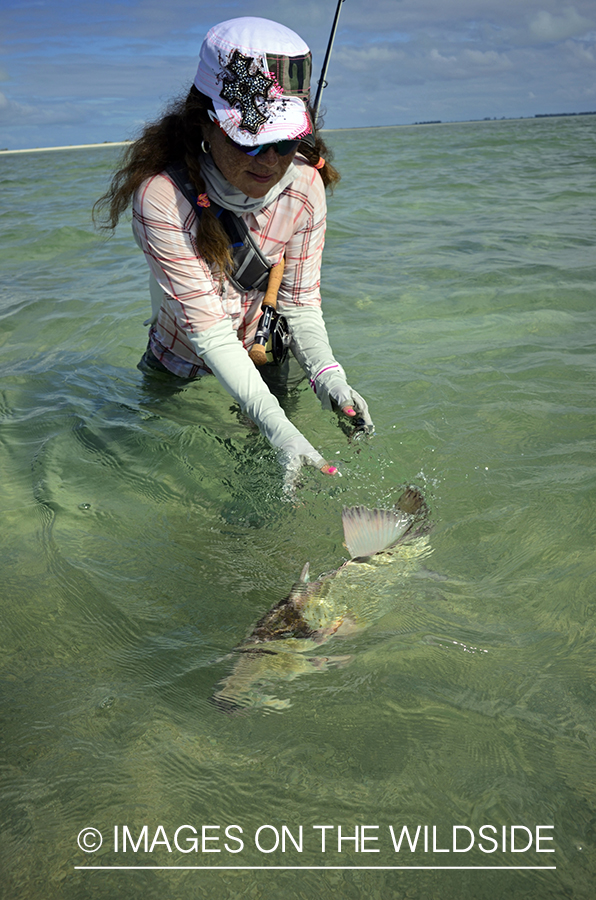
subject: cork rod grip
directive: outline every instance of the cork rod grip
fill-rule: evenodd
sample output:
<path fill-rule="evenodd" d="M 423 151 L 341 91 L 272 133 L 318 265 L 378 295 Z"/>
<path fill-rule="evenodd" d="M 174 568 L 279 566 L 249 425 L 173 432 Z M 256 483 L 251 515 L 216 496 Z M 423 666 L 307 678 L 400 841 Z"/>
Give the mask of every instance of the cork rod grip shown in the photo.
<path fill-rule="evenodd" d="M 265 312 L 266 307 L 270 307 L 274 311 L 276 310 L 277 298 L 283 275 L 286 260 L 282 257 L 281 261 L 272 268 L 269 275 L 268 284 L 262 303 L 262 308 Z M 249 356 L 255 365 L 259 366 L 264 365 L 267 361 L 265 347 L 269 336 L 268 332 L 266 337 L 258 335 L 254 343 L 249 352 Z"/>
<path fill-rule="evenodd" d="M 275 311 L 277 300 L 277 296 L 281 283 L 285 266 L 285 259 L 283 256 L 279 263 L 272 267 L 269 275 L 268 284 L 262 304 L 262 306 L 271 306 Z"/>

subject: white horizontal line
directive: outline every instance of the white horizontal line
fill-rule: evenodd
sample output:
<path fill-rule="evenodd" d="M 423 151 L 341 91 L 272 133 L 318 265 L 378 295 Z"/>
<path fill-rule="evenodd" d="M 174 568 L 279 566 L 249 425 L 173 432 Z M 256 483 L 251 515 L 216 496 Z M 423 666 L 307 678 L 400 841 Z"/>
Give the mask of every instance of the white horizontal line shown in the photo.
<path fill-rule="evenodd" d="M 84 149 L 115 146 L 123 146 L 132 142 L 128 141 L 107 141 L 100 143 L 84 144 L 53 147 L 41 147 L 18 149 L 6 149 L 0 150 L 0 155 L 42 152 L 66 150 Z"/>
<path fill-rule="evenodd" d="M 159 866 L 155 865 L 137 866 L 97 866 L 88 865 L 73 867 L 78 870 L 209 870 L 213 871 L 222 870 L 302 870 L 306 871 L 321 870 L 365 870 L 369 871 L 380 870 L 554 870 L 557 866 L 435 866 L 302 866 L 277 866 L 273 865 L 261 866 Z"/>

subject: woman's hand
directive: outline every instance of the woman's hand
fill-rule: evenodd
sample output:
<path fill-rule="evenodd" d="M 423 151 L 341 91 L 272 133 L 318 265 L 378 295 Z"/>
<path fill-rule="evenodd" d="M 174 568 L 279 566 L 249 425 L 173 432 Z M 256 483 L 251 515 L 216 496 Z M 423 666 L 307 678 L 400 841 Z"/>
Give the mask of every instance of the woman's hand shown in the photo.
<path fill-rule="evenodd" d="M 321 474 L 331 475 L 335 475 L 339 472 L 337 467 L 327 463 L 320 468 Z M 347 405 L 342 408 L 342 412 L 347 416 L 352 418 L 357 416 L 357 411 L 351 406 Z"/>
<path fill-rule="evenodd" d="M 320 468 L 322 474 L 330 475 L 334 475 L 338 473 L 338 469 L 334 466 L 327 463 Z"/>

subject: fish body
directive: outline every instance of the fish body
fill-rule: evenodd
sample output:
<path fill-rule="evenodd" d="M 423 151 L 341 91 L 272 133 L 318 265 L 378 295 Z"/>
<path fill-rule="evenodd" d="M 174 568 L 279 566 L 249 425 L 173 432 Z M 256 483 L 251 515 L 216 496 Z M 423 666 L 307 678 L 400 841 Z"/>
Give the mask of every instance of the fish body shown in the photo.
<path fill-rule="evenodd" d="M 249 636 L 233 650 L 240 656 L 231 674 L 223 680 L 213 699 L 217 705 L 228 711 L 248 706 L 262 706 L 282 708 L 290 703 L 254 691 L 254 686 L 264 681 L 291 680 L 299 675 L 344 663 L 346 658 L 317 656 L 305 658 L 304 653 L 315 652 L 320 645 L 336 634 L 346 636 L 364 627 L 352 608 L 354 604 L 340 603 L 330 595 L 333 582 L 340 580 L 349 585 L 377 560 L 382 561 L 399 544 L 416 538 L 428 531 L 428 508 L 420 492 L 409 487 L 402 495 L 393 509 L 369 509 L 363 506 L 343 507 L 342 516 L 345 543 L 351 557 L 337 569 L 310 582 L 308 563 L 304 566 L 299 581 L 294 584 L 288 595 L 277 603 L 257 622 Z"/>

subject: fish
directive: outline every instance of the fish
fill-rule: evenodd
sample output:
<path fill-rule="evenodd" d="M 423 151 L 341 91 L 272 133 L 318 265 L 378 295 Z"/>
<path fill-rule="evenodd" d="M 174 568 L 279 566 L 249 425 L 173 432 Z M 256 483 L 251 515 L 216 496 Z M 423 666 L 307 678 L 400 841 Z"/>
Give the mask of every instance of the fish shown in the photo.
<path fill-rule="evenodd" d="M 257 622 L 248 636 L 231 653 L 238 656 L 232 672 L 221 681 L 211 699 L 218 708 L 226 712 L 236 712 L 252 707 L 284 709 L 291 703 L 261 692 L 261 684 L 291 680 L 304 674 L 347 664 L 352 657 L 309 655 L 333 637 L 349 637 L 366 626 L 369 615 L 355 613 L 353 604 L 330 598 L 331 585 L 339 578 L 348 579 L 348 584 L 376 561 L 389 559 L 398 546 L 424 537 L 430 530 L 428 506 L 421 492 L 415 487 L 408 487 L 391 509 L 360 506 L 343 507 L 342 517 L 345 545 L 351 557 L 336 569 L 310 581 L 308 561 L 287 596 L 272 606 Z M 419 548 L 412 556 L 421 554 Z"/>

